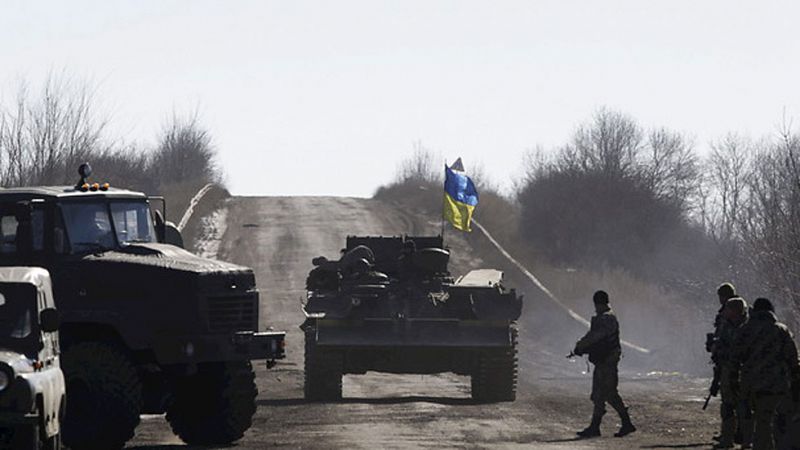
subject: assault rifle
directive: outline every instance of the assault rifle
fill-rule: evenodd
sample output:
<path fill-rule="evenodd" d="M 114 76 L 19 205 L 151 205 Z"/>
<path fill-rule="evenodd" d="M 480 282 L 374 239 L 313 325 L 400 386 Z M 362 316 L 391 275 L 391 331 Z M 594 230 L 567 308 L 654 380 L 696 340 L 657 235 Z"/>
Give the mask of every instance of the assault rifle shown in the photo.
<path fill-rule="evenodd" d="M 706 410 L 710 401 L 711 397 L 715 397 L 718 395 L 720 387 L 720 371 L 719 367 L 715 366 L 713 371 L 713 375 L 712 382 L 710 387 L 708 396 L 706 397 L 705 402 L 702 409 Z"/>

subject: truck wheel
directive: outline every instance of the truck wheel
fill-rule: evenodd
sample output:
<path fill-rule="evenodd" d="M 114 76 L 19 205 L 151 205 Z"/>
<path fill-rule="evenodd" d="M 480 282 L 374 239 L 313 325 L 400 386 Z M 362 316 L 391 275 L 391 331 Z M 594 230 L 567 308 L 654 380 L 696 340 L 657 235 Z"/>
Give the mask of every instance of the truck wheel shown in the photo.
<path fill-rule="evenodd" d="M 134 431 L 139 422 L 139 416 L 142 404 L 142 390 L 140 380 L 135 368 L 125 353 L 116 346 L 95 342 L 76 343 L 66 349 L 63 356 L 62 368 L 66 379 L 67 407 L 63 423 L 63 438 L 66 445 L 73 449 L 118 449 L 123 447 L 126 441 L 133 437 Z"/>
<path fill-rule="evenodd" d="M 312 333 L 307 332 L 305 337 L 304 384 L 304 396 L 307 401 L 336 401 L 342 399 L 342 358 L 339 353 L 318 348 Z"/>
<path fill-rule="evenodd" d="M 516 400 L 516 390 L 518 369 L 517 348 L 517 331 L 515 327 L 511 329 L 512 346 L 505 349 L 484 351 L 478 354 L 476 367 L 471 377 L 471 393 L 474 400 L 480 402 L 491 402 L 512 401 Z"/>
<path fill-rule="evenodd" d="M 255 377 L 250 361 L 235 361 L 237 362 L 215 363 L 199 365 L 197 374 L 176 380 L 173 399 L 167 410 L 166 417 L 174 432 L 186 443 L 192 445 L 222 445 L 229 444 L 241 438 L 246 430 L 250 428 L 256 409 L 255 400 L 258 392 L 255 383 Z"/>

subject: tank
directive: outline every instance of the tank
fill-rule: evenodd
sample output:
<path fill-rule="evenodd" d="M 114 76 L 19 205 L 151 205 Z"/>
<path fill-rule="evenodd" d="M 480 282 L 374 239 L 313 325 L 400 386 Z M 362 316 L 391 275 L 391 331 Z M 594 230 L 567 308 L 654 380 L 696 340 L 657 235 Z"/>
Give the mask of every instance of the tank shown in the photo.
<path fill-rule="evenodd" d="M 477 402 L 515 401 L 518 369 L 516 321 L 521 315 L 522 297 L 503 285 L 503 272 L 492 269 L 478 269 L 456 278 L 448 271 L 450 253 L 441 236 L 349 236 L 338 260 L 319 257 L 312 260 L 313 267 L 307 278 L 307 300 L 303 307 L 306 319 L 301 326 L 305 333 L 305 398 L 311 401 L 335 401 L 342 398 L 342 377 L 346 374 L 363 374 L 370 371 L 404 374 L 428 374 L 450 372 L 471 377 L 471 396 Z"/>

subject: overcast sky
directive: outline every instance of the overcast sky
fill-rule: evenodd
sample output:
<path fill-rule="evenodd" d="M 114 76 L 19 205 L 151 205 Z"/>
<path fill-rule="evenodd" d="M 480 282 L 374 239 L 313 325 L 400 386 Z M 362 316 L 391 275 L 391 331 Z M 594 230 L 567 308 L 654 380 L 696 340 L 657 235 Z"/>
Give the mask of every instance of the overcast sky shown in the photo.
<path fill-rule="evenodd" d="M 211 131 L 233 193 L 257 195 L 371 195 L 377 186 L 391 180 L 399 161 L 411 153 L 416 140 L 451 161 L 460 155 L 468 165 L 480 162 L 495 181 L 504 184 L 519 171 L 522 153 L 541 144 L 547 150 L 566 141 L 573 129 L 602 105 L 625 112 L 647 125 L 662 125 L 691 134 L 702 151 L 709 141 L 731 131 L 758 136 L 774 133 L 785 112 L 800 126 L 800 2 L 674 1 L 213 1 L 4 1 L 0 2 L 0 88 L 7 99 L 20 78 L 35 82 L 54 69 L 97 84 L 101 102 L 113 115 L 113 132 L 128 140 L 150 143 L 169 114 L 199 109 L 202 123 Z"/>

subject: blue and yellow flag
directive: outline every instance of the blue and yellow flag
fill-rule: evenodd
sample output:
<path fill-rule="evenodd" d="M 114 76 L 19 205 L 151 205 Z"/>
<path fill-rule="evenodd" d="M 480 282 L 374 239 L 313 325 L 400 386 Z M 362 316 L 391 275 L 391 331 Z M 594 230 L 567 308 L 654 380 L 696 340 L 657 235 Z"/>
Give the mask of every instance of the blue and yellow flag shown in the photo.
<path fill-rule="evenodd" d="M 443 217 L 449 221 L 454 227 L 462 231 L 471 231 L 470 223 L 473 212 L 478 202 L 478 193 L 471 179 L 465 175 L 462 171 L 456 171 L 445 165 L 445 173 Z M 454 167 L 460 166 L 460 157 Z"/>

